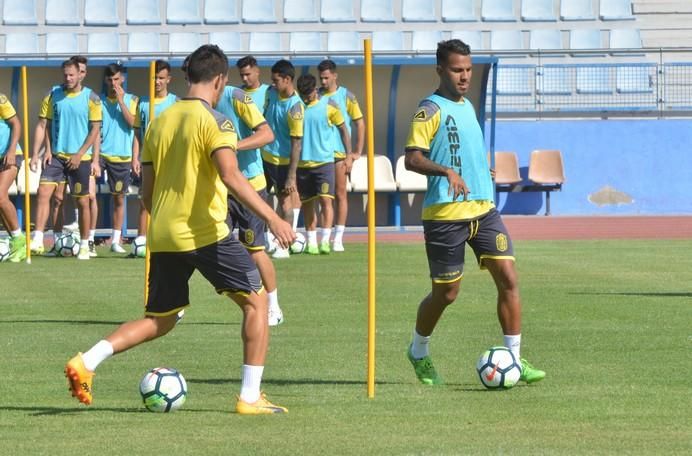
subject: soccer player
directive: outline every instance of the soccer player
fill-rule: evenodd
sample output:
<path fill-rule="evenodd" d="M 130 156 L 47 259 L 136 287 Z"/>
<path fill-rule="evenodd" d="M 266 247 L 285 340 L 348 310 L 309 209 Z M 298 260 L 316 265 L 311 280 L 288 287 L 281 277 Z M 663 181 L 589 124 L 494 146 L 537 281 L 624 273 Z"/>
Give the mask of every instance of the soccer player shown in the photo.
<path fill-rule="evenodd" d="M 19 225 L 16 209 L 9 197 L 9 189 L 16 177 L 23 160 L 22 151 L 18 143 L 21 133 L 21 124 L 11 103 L 5 95 L 0 92 L 0 217 L 4 226 L 10 235 L 10 254 L 9 261 L 16 263 L 26 259 L 26 238 Z"/>
<path fill-rule="evenodd" d="M 265 105 L 266 95 L 269 85 L 261 83 L 260 78 L 260 70 L 256 60 L 253 56 L 249 55 L 237 60 L 236 64 L 242 83 L 241 88 L 244 92 L 252 97 L 253 101 L 258 108 L 263 109 Z"/>
<path fill-rule="evenodd" d="M 280 210 L 285 220 L 292 223 L 293 229 L 297 227 L 300 205 L 296 184 L 296 172 L 301 150 L 301 142 L 303 134 L 303 116 L 304 106 L 294 88 L 295 69 L 288 60 L 279 60 L 271 68 L 273 86 L 267 90 L 264 115 L 275 136 L 275 140 L 262 148 L 262 155 L 267 182 L 269 189 L 273 188 L 278 198 Z M 288 248 L 277 248 L 273 254 L 273 258 L 289 258 Z"/>
<path fill-rule="evenodd" d="M 345 125 L 351 138 L 351 123 L 355 126 L 356 133 L 354 145 L 350 154 L 345 153 L 345 146 L 339 135 L 335 135 L 336 142 L 335 155 L 335 200 L 336 206 L 334 239 L 332 243 L 333 252 L 344 252 L 343 238 L 348 212 L 347 176 L 350 174 L 353 162 L 361 156 L 364 145 L 365 135 L 365 124 L 361 110 L 355 95 L 346 88 L 338 84 L 337 66 L 331 59 L 321 61 L 317 68 L 321 85 L 320 95 L 332 99 L 337 103 L 346 122 Z"/>
<path fill-rule="evenodd" d="M 304 74 L 297 79 L 297 87 L 299 94 L 305 105 L 302 148 L 297 175 L 298 190 L 303 208 L 307 237 L 306 253 L 313 254 L 330 254 L 330 239 L 333 220 L 333 207 L 335 174 L 334 167 L 334 127 L 338 130 L 347 155 L 351 154 L 351 141 L 349 132 L 337 103 L 329 97 L 319 97 L 316 78 L 310 74 Z M 316 206 L 318 200 L 320 204 L 320 225 L 322 229 L 321 241 L 318 248 L 316 229 L 317 225 Z"/>
<path fill-rule="evenodd" d="M 49 213 L 50 200 L 59 182 L 67 180 L 79 211 L 79 220 L 81 239 L 81 245 L 78 259 L 89 259 L 89 228 L 91 220 L 91 210 L 89 202 L 89 182 L 91 175 L 99 176 L 98 150 L 101 118 L 100 98 L 90 89 L 82 86 L 77 62 L 73 60 L 65 60 L 61 66 L 65 83 L 44 98 L 41 110 L 47 120 L 46 150 L 43 159 L 43 167 L 37 196 L 36 229 L 31 244 L 32 251 L 38 254 L 44 253 L 43 234 Z M 38 170 L 41 158 L 34 153 L 30 165 L 32 170 Z"/>
<path fill-rule="evenodd" d="M 79 353 L 67 362 L 65 371 L 72 394 L 81 402 L 89 405 L 92 401 L 92 383 L 94 369 L 110 356 L 166 334 L 175 326 L 178 311 L 189 305 L 188 280 L 196 269 L 213 285 L 218 293 L 229 296 L 243 311 L 242 333 L 244 360 L 241 391 L 235 408 L 238 414 L 269 414 L 286 412 L 286 408 L 270 403 L 260 391 L 260 387 L 268 344 L 267 302 L 258 271 L 240 242 L 232 236 L 226 223 L 228 190 L 265 221 L 283 246 L 289 245 L 295 237 L 290 225 L 281 219 L 259 196 L 238 168 L 235 151 L 237 139 L 233 123 L 212 108 L 218 101 L 227 82 L 228 62 L 222 50 L 213 45 L 203 45 L 190 55 L 187 74 L 190 85 L 187 96 L 154 120 L 147 132 L 142 152 L 142 180 L 144 204 L 151 214 L 149 241 L 151 253 L 151 270 L 148 287 L 149 293 L 144 317 L 124 324 L 83 354 Z"/>
<path fill-rule="evenodd" d="M 521 304 L 517 274 L 515 269 L 512 242 L 493 201 L 494 187 L 487 164 L 485 143 L 472 103 L 464 96 L 470 88 L 472 72 L 470 48 L 460 40 L 452 39 L 438 43 L 436 69 L 439 79 L 439 86 L 436 92 L 421 101 L 412 121 L 405 151 L 405 164 L 407 169 L 428 176 L 428 188 L 424 198 L 422 214 L 426 250 L 433 290 L 420 302 L 412 341 L 406 353 L 420 382 L 429 386 L 442 383 L 429 354 L 430 337 L 445 308 L 457 298 L 463 273 L 465 246 L 467 242 L 473 250 L 480 267 L 489 271 L 498 291 L 497 312 L 504 337 L 504 346 L 508 347 L 522 366 L 521 379 L 529 383 L 543 379 L 546 373 L 534 368 L 520 356 L 521 332 Z"/>
<path fill-rule="evenodd" d="M 115 63 L 111 63 L 104 69 L 104 79 L 107 89 L 107 93 L 101 96 L 102 117 L 103 117 L 101 138 L 100 159 L 101 168 L 106 171 L 110 190 L 114 200 L 112 217 L 113 223 L 110 251 L 117 253 L 126 253 L 120 244 L 124 214 L 124 200 L 129 188 L 131 174 L 134 170 L 133 163 L 139 163 L 138 143 L 134 142 L 134 126 L 138 100 L 136 96 L 125 92 L 123 85 L 125 81 L 125 71 L 122 65 Z"/>

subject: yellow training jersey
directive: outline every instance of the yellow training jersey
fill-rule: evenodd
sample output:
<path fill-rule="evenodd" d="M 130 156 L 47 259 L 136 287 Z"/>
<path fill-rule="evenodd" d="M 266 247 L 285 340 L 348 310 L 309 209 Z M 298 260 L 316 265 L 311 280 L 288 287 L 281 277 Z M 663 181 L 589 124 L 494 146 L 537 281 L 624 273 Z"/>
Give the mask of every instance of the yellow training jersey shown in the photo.
<path fill-rule="evenodd" d="M 169 108 L 152 122 L 146 134 L 142 154 L 142 163 L 152 165 L 155 178 L 153 190 L 151 221 L 148 235 L 151 252 L 182 252 L 191 251 L 214 243 L 228 236 L 229 229 L 226 223 L 227 210 L 227 189 L 220 178 L 212 158 L 214 152 L 222 148 L 237 149 L 237 135 L 233 123 L 202 100 L 194 98 L 184 98 Z"/>

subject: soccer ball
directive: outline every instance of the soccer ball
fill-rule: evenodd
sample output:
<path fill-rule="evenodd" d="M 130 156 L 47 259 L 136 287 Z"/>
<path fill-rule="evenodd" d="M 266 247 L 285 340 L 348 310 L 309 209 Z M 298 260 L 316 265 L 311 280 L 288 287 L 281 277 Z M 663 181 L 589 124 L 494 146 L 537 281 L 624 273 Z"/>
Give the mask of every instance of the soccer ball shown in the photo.
<path fill-rule="evenodd" d="M 187 394 L 187 385 L 183 376 L 177 370 L 170 368 L 160 367 L 151 370 L 145 374 L 139 385 L 140 392 L 145 406 L 149 411 L 156 412 L 169 412 L 177 410 L 184 404 Z"/>
<path fill-rule="evenodd" d="M 501 346 L 497 346 L 489 349 L 483 353 L 477 363 L 476 368 L 482 384 L 489 389 L 507 389 L 513 387 L 519 380 L 521 373 L 521 366 L 509 349 Z"/>
<path fill-rule="evenodd" d="M 306 241 L 305 236 L 301 233 L 296 233 L 296 237 L 294 241 L 291 245 L 290 248 L 290 252 L 294 254 L 298 254 L 303 253 L 304 249 L 305 249 Z"/>
<path fill-rule="evenodd" d="M 146 255 L 146 236 L 138 236 L 133 240 L 132 245 L 132 255 L 135 257 L 144 258 Z"/>
<path fill-rule="evenodd" d="M 0 239 L 0 262 L 5 262 L 9 259 L 10 253 L 10 248 L 9 241 L 6 239 Z"/>
<path fill-rule="evenodd" d="M 80 247 L 80 240 L 78 236 L 74 233 L 68 234 L 60 234 L 56 235 L 54 249 L 58 256 L 65 257 L 69 257 L 78 255 Z"/>

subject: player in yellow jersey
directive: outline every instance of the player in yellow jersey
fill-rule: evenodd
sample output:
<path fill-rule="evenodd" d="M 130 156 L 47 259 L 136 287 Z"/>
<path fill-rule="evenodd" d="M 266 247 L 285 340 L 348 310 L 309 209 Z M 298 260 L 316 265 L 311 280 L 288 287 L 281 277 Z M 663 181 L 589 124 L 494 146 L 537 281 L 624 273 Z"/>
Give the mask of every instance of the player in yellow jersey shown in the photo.
<path fill-rule="evenodd" d="M 258 272 L 247 251 L 231 233 L 226 223 L 228 191 L 265 221 L 281 244 L 286 247 L 295 239 L 295 232 L 260 197 L 238 168 L 236 156 L 237 136 L 232 122 L 211 107 L 217 104 L 227 82 L 228 62 L 222 50 L 214 45 L 203 45 L 190 55 L 186 76 L 190 85 L 186 96 L 153 121 L 146 135 L 142 153 L 142 173 L 143 201 L 151 216 L 148 240 L 151 253 L 151 270 L 149 280 L 149 294 L 144 318 L 126 323 L 86 352 L 75 356 L 67 364 L 65 370 L 73 395 L 88 406 L 92 401 L 92 382 L 94 369 L 113 354 L 122 352 L 144 342 L 163 336 L 175 327 L 178 312 L 189 305 L 188 280 L 196 269 L 213 285 L 218 293 L 228 296 L 237 303 L 243 313 L 242 335 L 244 359 L 241 391 L 235 408 L 238 414 L 269 414 L 286 412 L 286 408 L 270 403 L 259 390 L 268 346 L 267 299 Z"/>

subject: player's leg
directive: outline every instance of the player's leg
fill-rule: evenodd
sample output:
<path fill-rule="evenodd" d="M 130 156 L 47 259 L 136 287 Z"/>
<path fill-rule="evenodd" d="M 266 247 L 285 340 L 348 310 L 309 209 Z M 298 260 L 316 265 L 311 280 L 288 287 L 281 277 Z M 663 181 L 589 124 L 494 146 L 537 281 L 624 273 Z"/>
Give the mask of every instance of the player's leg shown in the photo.
<path fill-rule="evenodd" d="M 31 251 L 35 254 L 44 254 L 44 244 L 43 240 L 44 236 L 44 232 L 50 211 L 50 203 L 51 197 L 56 188 L 56 183 L 47 182 L 45 183 L 40 183 L 37 191 L 36 216 L 35 228 L 31 242 Z"/>
<path fill-rule="evenodd" d="M 88 194 L 89 214 L 88 237 L 88 248 L 90 257 L 96 257 L 97 253 L 95 247 L 95 235 L 98 218 L 97 188 L 97 185 L 95 177 L 90 175 L 88 182 Z M 81 230 L 81 221 L 80 223 L 80 232 Z"/>
<path fill-rule="evenodd" d="M 303 214 L 306 232 L 306 246 L 305 253 L 312 255 L 319 255 L 319 247 L 317 239 L 317 225 L 318 223 L 316 213 L 316 205 L 317 197 L 315 196 L 302 201 Z"/>
<path fill-rule="evenodd" d="M 320 253 L 325 254 L 329 254 L 331 250 L 330 240 L 334 215 L 333 204 L 334 198 L 330 195 L 321 195 L 319 199 L 320 203 L 320 207 L 319 222 L 321 229 Z"/>
<path fill-rule="evenodd" d="M 90 163 L 86 161 L 82 161 L 77 169 L 71 170 L 67 173 L 68 183 L 70 187 L 74 203 L 78 211 L 78 217 L 80 232 L 80 250 L 77 258 L 81 260 L 89 259 L 91 256 L 89 250 L 89 234 L 91 223 L 91 207 L 89 199 L 91 174 Z"/>
<path fill-rule="evenodd" d="M 16 177 L 20 165 L 21 167 L 21 155 L 17 155 L 15 159 L 19 162 L 14 165 L 2 167 L 2 157 L 0 157 L 0 216 L 6 229 L 10 235 L 10 255 L 9 260 L 12 262 L 18 262 L 26 259 L 26 239 L 19 225 L 17 213 L 16 209 L 9 196 L 9 189 Z"/>
<path fill-rule="evenodd" d="M 344 251 L 343 240 L 343 236 L 348 214 L 348 204 L 347 181 L 346 166 L 344 160 L 335 161 L 335 215 L 334 238 L 332 244 L 332 249 L 335 253 Z"/>
<path fill-rule="evenodd" d="M 126 253 L 125 249 L 121 246 L 121 239 L 124 216 L 125 199 L 130 183 L 130 174 L 131 162 L 119 163 L 106 163 L 106 167 L 110 189 L 113 199 L 112 221 L 113 221 L 110 251 L 117 253 Z"/>
<path fill-rule="evenodd" d="M 50 218 L 54 233 L 57 234 L 63 231 L 64 225 L 64 219 L 63 215 L 64 205 L 64 198 L 66 191 L 66 182 L 63 181 L 58 183 L 56 188 L 51 198 L 51 207 Z"/>

